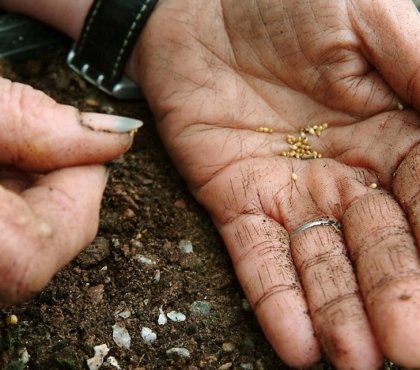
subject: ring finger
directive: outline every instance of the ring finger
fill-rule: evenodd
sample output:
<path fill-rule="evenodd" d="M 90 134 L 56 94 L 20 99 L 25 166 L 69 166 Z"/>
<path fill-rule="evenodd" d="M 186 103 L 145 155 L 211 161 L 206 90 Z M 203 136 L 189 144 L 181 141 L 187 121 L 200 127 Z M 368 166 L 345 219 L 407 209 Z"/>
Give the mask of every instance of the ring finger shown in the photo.
<path fill-rule="evenodd" d="M 381 363 L 382 359 L 368 322 L 358 290 L 358 286 L 351 263 L 348 259 L 342 231 L 326 223 L 307 228 L 299 232 L 294 232 L 291 239 L 292 255 L 306 295 L 316 335 L 326 353 L 339 369 L 352 368 L 352 364 L 359 363 L 363 369 L 375 369 Z M 310 221 L 304 224 L 310 225 Z M 320 215 L 319 219 L 324 219 Z"/>
<path fill-rule="evenodd" d="M 364 309 L 352 263 L 348 256 L 343 230 L 338 225 L 347 202 L 374 190 L 367 186 L 374 180 L 368 172 L 350 171 L 348 167 L 326 160 L 313 162 L 308 166 L 298 166 L 295 170 L 298 179 L 292 182 L 288 199 L 281 200 L 280 208 L 284 208 L 284 223 L 290 234 L 291 250 L 293 261 L 304 289 L 316 335 L 327 355 L 338 369 L 376 369 L 382 364 L 382 356 L 370 326 L 368 318 Z M 311 186 L 312 181 L 316 182 L 317 186 Z M 320 176 L 326 180 L 320 181 Z M 358 229 L 353 227 L 355 233 Z"/>

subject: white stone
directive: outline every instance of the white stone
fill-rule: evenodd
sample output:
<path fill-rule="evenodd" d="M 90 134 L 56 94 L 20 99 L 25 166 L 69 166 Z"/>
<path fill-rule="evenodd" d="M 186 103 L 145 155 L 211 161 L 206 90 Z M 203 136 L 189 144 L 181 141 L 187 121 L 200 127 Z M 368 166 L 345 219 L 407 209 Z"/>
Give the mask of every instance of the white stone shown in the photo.
<path fill-rule="evenodd" d="M 95 355 L 91 358 L 87 360 L 87 364 L 89 368 L 89 370 L 97 370 L 102 366 L 104 359 L 108 353 L 109 349 L 106 344 L 102 344 L 94 347 Z"/>
<path fill-rule="evenodd" d="M 143 339 L 146 343 L 152 343 L 157 339 L 157 335 L 151 329 L 147 327 L 143 327 L 141 331 L 141 335 Z"/>
<path fill-rule="evenodd" d="M 165 314 L 162 309 L 163 308 L 159 308 L 159 312 L 158 323 L 160 325 L 165 325 L 167 322 L 167 318 Z"/>
<path fill-rule="evenodd" d="M 182 253 L 187 254 L 192 253 L 193 251 L 193 247 L 191 241 L 187 240 L 181 240 L 178 246 Z"/>
<path fill-rule="evenodd" d="M 114 341 L 118 346 L 126 349 L 130 349 L 131 342 L 131 338 L 126 328 L 118 323 L 117 323 L 112 326 L 113 330 L 113 339 Z"/>
<path fill-rule="evenodd" d="M 186 320 L 186 316 L 183 313 L 175 311 L 172 311 L 168 313 L 167 316 L 169 319 L 175 322 L 181 322 Z"/>

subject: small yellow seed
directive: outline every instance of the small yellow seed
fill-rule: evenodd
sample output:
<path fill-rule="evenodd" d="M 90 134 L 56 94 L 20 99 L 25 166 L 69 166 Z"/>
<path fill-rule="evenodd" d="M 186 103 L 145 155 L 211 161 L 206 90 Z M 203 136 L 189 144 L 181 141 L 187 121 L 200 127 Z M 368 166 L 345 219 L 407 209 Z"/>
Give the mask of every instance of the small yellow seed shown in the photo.
<path fill-rule="evenodd" d="M 10 325 L 17 325 L 18 321 L 18 317 L 15 315 L 13 314 L 7 317 L 7 324 Z"/>
<path fill-rule="evenodd" d="M 372 183 L 368 186 L 372 189 L 377 189 L 377 183 Z"/>
<path fill-rule="evenodd" d="M 323 122 L 322 127 L 324 130 L 328 128 L 329 127 L 328 123 L 324 123 Z"/>
<path fill-rule="evenodd" d="M 298 177 L 296 173 L 292 173 L 291 178 L 293 181 L 296 181 Z"/>
<path fill-rule="evenodd" d="M 400 102 L 399 101 L 397 105 L 398 109 L 399 110 L 404 110 L 404 105 Z"/>
<path fill-rule="evenodd" d="M 311 127 L 309 128 L 308 129 L 308 133 L 312 135 L 316 134 L 315 133 L 315 130 Z"/>
<path fill-rule="evenodd" d="M 314 157 L 313 153 L 305 153 L 302 157 L 302 159 L 313 159 Z"/>

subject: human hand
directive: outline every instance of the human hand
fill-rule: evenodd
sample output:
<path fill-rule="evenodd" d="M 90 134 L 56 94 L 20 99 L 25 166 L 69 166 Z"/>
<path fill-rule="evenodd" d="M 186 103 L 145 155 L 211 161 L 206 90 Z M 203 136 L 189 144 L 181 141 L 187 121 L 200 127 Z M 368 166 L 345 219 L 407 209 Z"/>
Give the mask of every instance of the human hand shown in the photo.
<path fill-rule="evenodd" d="M 307 366 L 318 360 L 323 350 L 338 369 L 374 369 L 380 366 L 383 355 L 397 363 L 409 367 L 420 366 L 420 294 L 420 266 L 417 249 L 420 237 L 419 211 L 420 109 L 420 55 L 417 50 L 420 40 L 420 21 L 416 8 L 408 1 L 383 2 L 377 1 L 192 1 L 166 0 L 156 9 L 140 39 L 140 44 L 130 66 L 142 87 L 155 114 L 159 130 L 172 158 L 196 197 L 210 212 L 228 248 L 239 280 L 267 337 L 282 359 L 291 366 Z M 280 155 L 291 148 L 286 141 L 287 134 L 298 136 L 302 128 L 325 122 L 330 126 L 319 136 L 307 136 L 312 148 L 323 155 L 322 159 L 303 160 Z M 338 233 L 331 226 L 315 227 L 290 237 L 300 225 L 321 217 L 341 221 L 344 230 Z M 397 110 L 399 100 L 417 109 Z M 261 126 L 272 128 L 274 133 L 255 132 Z"/>
<path fill-rule="evenodd" d="M 209 210 L 230 252 L 237 275 L 268 338 L 282 359 L 291 366 L 306 366 L 318 360 L 323 349 L 338 368 L 374 369 L 380 365 L 383 355 L 404 366 L 420 366 L 418 329 L 420 325 L 418 241 L 420 236 L 418 216 L 419 116 L 413 109 L 398 111 L 397 106 L 399 99 L 418 109 L 420 105 L 418 66 L 418 13 L 409 1 L 382 2 L 378 1 L 225 1 L 161 0 L 142 34 L 127 70 L 141 85 L 155 114 L 162 137 L 180 172 L 184 175 L 197 199 Z M 72 4 L 65 21 L 57 9 L 70 6 L 61 0 L 45 5 L 31 2 L 20 7 L 76 37 L 84 17 L 73 16 L 80 8 Z M 280 156 L 290 148 L 284 139 L 288 133 L 298 136 L 301 128 L 328 121 L 330 127 L 319 136 L 309 137 L 312 147 L 325 157 L 306 161 Z M 343 223 L 343 235 L 330 227 L 315 227 L 289 238 L 299 226 L 310 220 L 326 217 Z M 274 128 L 272 134 L 255 132 L 261 126 Z M 81 15 L 92 1 L 80 1 Z M 379 184 L 378 190 L 370 188 L 373 183 Z"/>
<path fill-rule="evenodd" d="M 50 280 L 55 273 L 79 253 L 95 236 L 97 230 L 100 204 L 107 177 L 106 170 L 101 164 L 118 156 L 127 150 L 131 144 L 132 138 L 128 132 L 139 122 L 119 117 L 90 113 L 81 113 L 73 107 L 58 104 L 44 94 L 29 87 L 0 78 L 0 105 L 2 134 L 0 138 L 0 254 L 0 307 L 22 301 L 39 292 Z"/>

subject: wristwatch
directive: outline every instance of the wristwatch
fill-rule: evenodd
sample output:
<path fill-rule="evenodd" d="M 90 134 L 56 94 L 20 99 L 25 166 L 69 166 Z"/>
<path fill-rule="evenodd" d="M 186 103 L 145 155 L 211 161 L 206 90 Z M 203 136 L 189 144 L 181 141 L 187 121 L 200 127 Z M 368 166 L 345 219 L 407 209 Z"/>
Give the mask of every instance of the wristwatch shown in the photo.
<path fill-rule="evenodd" d="M 134 99 L 141 98 L 141 91 L 134 81 L 123 75 L 126 62 L 139 35 L 158 0 L 95 0 L 85 20 L 80 38 L 73 46 L 67 57 L 68 65 L 85 79 L 101 90 L 114 97 L 121 99 Z"/>

